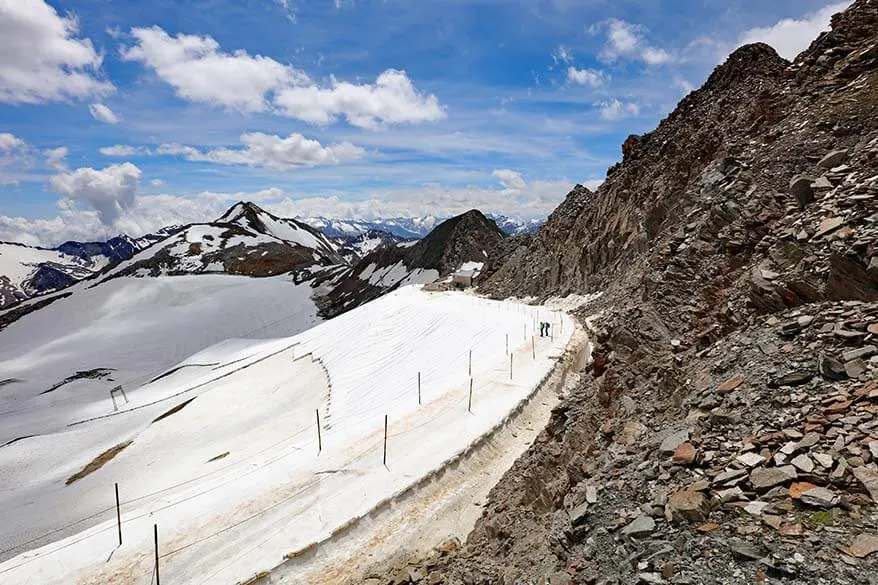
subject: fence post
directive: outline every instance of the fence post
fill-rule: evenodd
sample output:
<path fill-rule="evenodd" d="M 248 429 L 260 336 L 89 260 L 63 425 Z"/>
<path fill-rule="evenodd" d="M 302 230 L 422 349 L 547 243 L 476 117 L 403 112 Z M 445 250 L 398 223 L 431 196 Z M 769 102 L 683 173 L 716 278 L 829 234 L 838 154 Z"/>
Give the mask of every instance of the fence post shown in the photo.
<path fill-rule="evenodd" d="M 157 524 L 154 524 L 154 533 L 155 555 L 155 565 L 156 585 L 160 585 L 159 559 L 158 536 L 158 529 Z"/>
<path fill-rule="evenodd" d="M 122 533 L 121 520 L 120 507 L 119 488 L 118 483 L 115 483 L 115 498 L 117 517 L 118 538 L 118 542 L 120 547 L 122 546 Z"/>
<path fill-rule="evenodd" d="M 319 408 L 315 409 L 317 424 L 318 446 L 318 454 L 322 452 L 322 438 L 319 413 Z"/>
<path fill-rule="evenodd" d="M 386 414 L 385 416 L 384 435 L 383 463 L 386 468 L 387 452 L 387 445 L 388 423 L 388 415 Z"/>

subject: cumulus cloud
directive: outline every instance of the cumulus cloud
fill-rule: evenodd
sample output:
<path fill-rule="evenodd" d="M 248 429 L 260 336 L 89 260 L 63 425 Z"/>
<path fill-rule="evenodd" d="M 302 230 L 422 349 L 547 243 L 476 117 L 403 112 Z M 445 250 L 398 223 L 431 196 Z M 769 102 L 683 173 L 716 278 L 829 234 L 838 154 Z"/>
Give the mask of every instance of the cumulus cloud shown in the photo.
<path fill-rule="evenodd" d="M 140 169 L 132 163 L 126 162 L 121 164 L 114 164 L 99 170 L 91 168 L 79 168 L 74 171 L 60 173 L 50 178 L 50 188 L 71 200 L 85 202 L 95 209 L 101 222 L 111 226 L 119 217 L 122 212 L 133 205 L 141 173 Z"/>
<path fill-rule="evenodd" d="M 17 149 L 25 148 L 26 144 L 23 140 L 10 133 L 0 133 L 0 151 L 4 151 L 8 152 Z"/>
<path fill-rule="evenodd" d="M 519 172 L 507 169 L 499 169 L 492 172 L 492 176 L 500 180 L 502 186 L 507 189 L 521 190 L 526 187 L 526 183 L 522 176 Z"/>
<path fill-rule="evenodd" d="M 647 42 L 645 36 L 648 31 L 646 27 L 615 18 L 612 18 L 589 28 L 589 32 L 593 34 L 604 31 L 606 35 L 606 42 L 599 56 L 602 61 L 610 63 L 620 60 L 638 60 L 650 66 L 663 64 L 673 60 L 671 55 L 663 49 L 652 46 Z"/>
<path fill-rule="evenodd" d="M 639 107 L 636 103 L 628 102 L 623 102 L 615 98 L 608 101 L 605 101 L 598 104 L 600 111 L 600 116 L 607 120 L 618 120 L 627 117 L 639 115 Z"/>
<path fill-rule="evenodd" d="M 19 182 L 19 172 L 24 168 L 32 166 L 31 154 L 32 148 L 25 141 L 10 133 L 4 132 L 0 132 L 0 186 L 7 185 L 17 185 Z"/>
<path fill-rule="evenodd" d="M 97 77 L 103 59 L 90 40 L 78 38 L 79 25 L 73 16 L 62 17 L 44 0 L 12 1 L 0 1 L 0 102 L 13 103 L 35 103 L 105 95 L 113 91 L 113 85 Z"/>
<path fill-rule="evenodd" d="M 831 18 L 834 14 L 842 11 L 852 4 L 851 0 L 830 4 L 819 10 L 807 14 L 797 19 L 790 18 L 781 20 L 771 26 L 751 29 L 742 34 L 739 40 L 739 45 L 758 42 L 763 42 L 770 45 L 784 58 L 792 60 L 812 42 L 822 31 L 829 30 Z"/>
<path fill-rule="evenodd" d="M 119 119 L 115 113 L 106 105 L 99 103 L 93 103 L 89 105 L 89 110 L 91 114 L 96 120 L 109 124 L 114 125 L 118 123 Z"/>
<path fill-rule="evenodd" d="M 446 117 L 437 97 L 417 90 L 405 72 L 389 69 L 380 74 L 374 84 L 355 84 L 331 78 L 328 85 L 323 86 L 314 81 L 304 72 L 265 56 L 253 56 L 242 50 L 231 53 L 224 52 L 212 37 L 181 34 L 172 37 L 158 26 L 147 28 L 133 28 L 131 33 L 136 43 L 121 50 L 123 60 L 140 62 L 155 72 L 158 77 L 173 87 L 178 96 L 188 101 L 208 104 L 243 112 L 272 112 L 313 124 L 330 124 L 342 116 L 352 125 L 365 128 L 375 128 L 382 125 L 436 121 Z"/>
<path fill-rule="evenodd" d="M 285 138 L 257 132 L 241 134 L 242 148 L 221 148 L 203 151 L 193 147 L 177 144 L 163 144 L 154 151 L 158 155 L 179 155 L 187 160 L 229 165 L 243 165 L 281 170 L 322 165 L 333 165 L 363 157 L 367 151 L 348 142 L 324 146 L 317 140 L 308 139 L 300 134 L 292 134 Z"/>
<path fill-rule="evenodd" d="M 389 69 L 378 76 L 375 83 L 358 85 L 331 78 L 329 87 L 321 87 L 315 84 L 286 87 L 277 92 L 274 99 L 275 104 L 284 115 L 309 123 L 323 125 L 334 123 L 339 116 L 344 117 L 351 125 L 368 129 L 374 129 L 386 124 L 416 123 L 437 121 L 445 118 L 445 112 L 435 95 L 427 95 L 417 90 L 405 72 Z"/>
<path fill-rule="evenodd" d="M 555 65 L 562 64 L 568 64 L 572 63 L 573 59 L 573 55 L 571 50 L 566 47 L 562 46 L 558 46 L 552 54 L 552 58 Z"/>
<path fill-rule="evenodd" d="M 57 170 L 67 170 L 67 164 L 66 159 L 68 155 L 68 148 L 63 146 L 57 148 L 45 150 L 43 153 L 46 158 L 46 164 L 51 168 Z"/>
<path fill-rule="evenodd" d="M 606 76 L 602 71 L 591 69 L 578 69 L 571 65 L 567 71 L 567 76 L 566 80 L 568 84 L 583 85 L 583 86 L 598 87 L 604 84 Z"/>

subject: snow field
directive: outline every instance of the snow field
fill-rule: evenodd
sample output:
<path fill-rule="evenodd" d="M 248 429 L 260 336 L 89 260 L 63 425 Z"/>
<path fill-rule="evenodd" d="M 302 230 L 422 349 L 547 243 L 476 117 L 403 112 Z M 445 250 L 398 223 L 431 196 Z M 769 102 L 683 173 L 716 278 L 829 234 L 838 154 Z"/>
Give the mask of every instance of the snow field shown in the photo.
<path fill-rule="evenodd" d="M 178 371 L 128 394 L 131 401 L 120 412 L 40 438 L 24 440 L 0 449 L 0 470 L 11 470 L 11 494 L 0 493 L 0 505 L 13 512 L 13 525 L 0 527 L 2 547 L 7 548 L 10 534 L 20 538 L 34 515 L 22 502 L 34 502 L 53 529 L 100 512 L 93 520 L 65 532 L 66 538 L 10 559 L 0 566 L 0 581 L 46 583 L 147 583 L 153 571 L 152 524 L 159 524 L 162 579 L 175 583 L 236 583 L 280 564 L 285 556 L 329 540 L 338 531 L 409 488 L 459 454 L 500 423 L 537 387 L 560 355 L 574 329 L 569 317 L 540 308 L 488 301 L 460 293 L 426 293 L 409 286 L 289 339 L 257 342 L 229 341 L 193 356 Z M 62 480 L 96 455 L 121 440 L 134 441 L 104 467 L 68 487 Z M 112 508 L 112 484 L 117 481 L 122 492 L 124 545 L 117 550 Z M 555 339 L 532 337 L 537 319 L 555 322 Z M 323 451 L 317 454 L 315 411 L 321 411 Z M 152 419 L 194 396 L 189 405 L 157 422 Z M 386 468 L 382 463 L 385 414 L 389 420 Z M 513 356 L 513 377 L 510 381 L 505 339 L 507 333 Z M 469 353 L 472 349 L 472 413 L 468 412 L 470 394 Z M 422 405 L 418 406 L 417 372 L 421 372 Z M 55 463 L 36 462 L 55 451 Z M 228 451 L 221 460 L 207 461 Z"/>

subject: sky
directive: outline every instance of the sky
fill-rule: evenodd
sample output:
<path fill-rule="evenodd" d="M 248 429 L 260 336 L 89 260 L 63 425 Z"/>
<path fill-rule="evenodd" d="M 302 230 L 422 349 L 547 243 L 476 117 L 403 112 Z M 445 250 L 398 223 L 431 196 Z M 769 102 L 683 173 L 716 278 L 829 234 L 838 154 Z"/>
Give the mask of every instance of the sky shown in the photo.
<path fill-rule="evenodd" d="M 279 215 L 372 219 L 456 214 L 472 208 L 523 218 L 545 218 L 577 182 L 595 188 L 621 156 L 620 145 L 629 134 L 649 132 L 735 48 L 749 42 L 767 42 L 788 60 L 804 49 L 850 1 L 789 0 L 181 0 L 0 0 L 0 240 L 52 247 L 66 240 L 100 240 L 122 233 L 138 236 L 172 224 L 211 221 L 237 200 L 250 200 Z"/>

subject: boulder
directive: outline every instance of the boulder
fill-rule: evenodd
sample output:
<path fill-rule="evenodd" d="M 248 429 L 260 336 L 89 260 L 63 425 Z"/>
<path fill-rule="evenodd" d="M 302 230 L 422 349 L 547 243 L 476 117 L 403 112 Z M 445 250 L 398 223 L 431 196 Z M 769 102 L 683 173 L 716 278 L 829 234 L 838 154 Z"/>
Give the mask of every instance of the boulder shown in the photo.
<path fill-rule="evenodd" d="M 704 522 L 709 514 L 710 510 L 709 503 L 707 499 L 703 493 L 691 490 L 681 490 L 670 496 L 665 507 L 665 516 L 670 521 L 679 522 L 683 521 L 692 522 Z"/>
<path fill-rule="evenodd" d="M 800 208 L 803 208 L 814 200 L 812 185 L 817 178 L 802 174 L 796 176 L 790 181 L 789 188 L 791 194 L 796 200 Z"/>
<path fill-rule="evenodd" d="M 818 166 L 825 169 L 831 169 L 840 165 L 846 161 L 848 157 L 848 149 L 840 149 L 832 151 L 826 155 L 818 162 Z"/>
<path fill-rule="evenodd" d="M 782 485 L 796 479 L 797 475 L 796 469 L 791 464 L 786 466 L 771 468 L 758 468 L 753 470 L 750 475 L 750 483 L 757 491 L 766 491 L 776 486 Z"/>
<path fill-rule="evenodd" d="M 634 538 L 640 538 L 648 536 L 656 529 L 656 523 L 650 516 L 644 515 L 640 515 L 634 520 L 622 529 L 622 534 Z"/>

